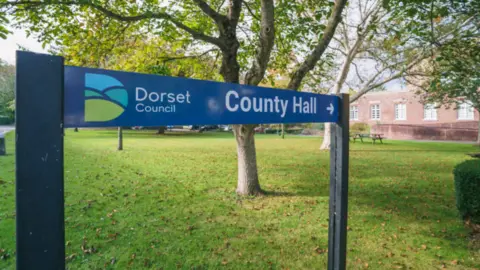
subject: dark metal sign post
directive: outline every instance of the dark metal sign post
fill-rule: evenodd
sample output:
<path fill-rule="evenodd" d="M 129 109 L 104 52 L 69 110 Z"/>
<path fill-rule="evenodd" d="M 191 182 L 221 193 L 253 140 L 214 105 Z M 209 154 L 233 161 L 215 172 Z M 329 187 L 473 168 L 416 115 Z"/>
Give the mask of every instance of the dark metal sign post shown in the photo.
<path fill-rule="evenodd" d="M 16 77 L 16 247 L 16 264 L 18 270 L 29 269 L 65 269 L 64 203 L 63 130 L 63 73 L 64 69 L 63 58 L 45 55 L 22 52 L 17 52 Z"/>
<path fill-rule="evenodd" d="M 328 270 L 345 270 L 346 266 L 349 129 L 349 95 L 334 96 L 282 90 L 252 86 L 133 73 L 65 66 L 61 57 L 17 51 L 16 76 L 16 262 L 18 270 L 42 269 L 65 270 L 64 185 L 64 127 L 118 127 L 118 149 L 122 150 L 122 126 L 149 126 L 213 124 L 311 123 L 316 122 L 331 122 L 330 208 L 328 250 Z"/>
<path fill-rule="evenodd" d="M 349 156 L 349 94 L 341 94 L 340 111 L 340 117 L 339 122 L 331 125 L 330 170 L 330 186 L 329 219 L 328 259 L 328 270 L 335 270 L 346 269 L 346 255 L 347 233 L 348 190 Z"/>

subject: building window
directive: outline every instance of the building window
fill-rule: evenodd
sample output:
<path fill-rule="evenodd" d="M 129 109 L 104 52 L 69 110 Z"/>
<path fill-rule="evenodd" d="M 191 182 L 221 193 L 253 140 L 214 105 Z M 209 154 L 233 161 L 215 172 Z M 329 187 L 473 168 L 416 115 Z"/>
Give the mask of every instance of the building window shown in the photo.
<path fill-rule="evenodd" d="M 406 104 L 395 104 L 395 120 L 406 120 Z"/>
<path fill-rule="evenodd" d="M 474 118 L 474 110 L 471 104 L 467 102 L 464 102 L 458 106 L 458 120 L 473 120 Z"/>
<path fill-rule="evenodd" d="M 380 105 L 378 104 L 374 104 L 376 105 L 371 105 L 371 119 L 374 120 L 380 120 Z"/>
<path fill-rule="evenodd" d="M 435 104 L 427 104 L 425 105 L 424 106 L 424 120 L 437 120 L 437 109 L 435 108 Z"/>
<path fill-rule="evenodd" d="M 350 119 L 353 120 L 358 120 L 358 106 L 356 105 L 350 107 Z"/>

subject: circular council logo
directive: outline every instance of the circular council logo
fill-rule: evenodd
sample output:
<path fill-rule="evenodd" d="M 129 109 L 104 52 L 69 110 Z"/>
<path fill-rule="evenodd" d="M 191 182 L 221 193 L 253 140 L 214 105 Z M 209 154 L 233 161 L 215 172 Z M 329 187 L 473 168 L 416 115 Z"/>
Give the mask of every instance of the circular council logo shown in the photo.
<path fill-rule="evenodd" d="M 112 120 L 120 116 L 125 110 L 128 104 L 128 94 L 122 83 L 113 77 L 101 74 L 87 73 L 85 75 L 85 111 L 84 118 L 85 122 L 104 122 Z"/>

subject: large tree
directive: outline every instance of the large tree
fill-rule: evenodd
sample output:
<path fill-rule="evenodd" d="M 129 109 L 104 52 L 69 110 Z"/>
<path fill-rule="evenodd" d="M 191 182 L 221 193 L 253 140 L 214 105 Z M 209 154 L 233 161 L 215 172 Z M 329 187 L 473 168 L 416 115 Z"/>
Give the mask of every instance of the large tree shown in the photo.
<path fill-rule="evenodd" d="M 303 61 L 296 65 L 291 74 L 288 88 L 294 90 L 299 89 L 305 76 L 314 68 L 327 47 L 340 20 L 346 0 L 337 0 L 333 3 L 326 1 L 254 0 L 250 1 L 236 0 L 217 0 L 158 1 L 148 0 L 138 3 L 134 1 L 117 0 L 109 1 L 104 0 L 24 1 L 16 1 L 0 0 L 0 10 L 11 14 L 18 26 L 39 34 L 39 38 L 45 42 L 53 42 L 57 38 L 78 30 L 93 27 L 84 23 L 92 20 L 104 29 L 104 39 L 112 39 L 123 33 L 117 29 L 131 28 L 147 37 L 156 35 L 177 40 L 185 40 L 185 49 L 204 47 L 219 49 L 221 56 L 219 72 L 225 82 L 258 85 L 265 77 L 265 73 L 271 59 L 275 59 L 272 63 L 279 66 L 285 65 L 294 48 L 295 53 L 304 53 L 300 55 Z M 254 195 L 262 192 L 258 178 L 254 132 L 254 125 L 235 125 L 233 130 L 237 144 L 238 164 L 238 176 L 237 193 L 243 195 Z"/>
<path fill-rule="evenodd" d="M 337 94 L 344 92 L 353 92 L 350 102 L 355 101 L 368 92 L 380 89 L 389 82 L 400 79 L 410 73 L 415 66 L 428 56 L 423 44 L 410 40 L 412 36 L 404 23 L 395 20 L 391 12 L 384 8 L 382 0 L 356 0 L 351 2 L 345 13 L 345 18 L 340 24 L 330 48 L 338 57 L 333 71 L 336 75 L 329 84 L 330 93 Z M 330 126 L 327 122 L 325 126 L 325 135 L 320 149 L 330 149 Z"/>
<path fill-rule="evenodd" d="M 339 28 L 330 46 L 332 51 L 337 55 L 337 67 L 333 70 L 336 75 L 335 79 L 330 83 L 330 92 L 336 94 L 343 92 L 353 92 L 349 102 L 354 102 L 368 92 L 384 88 L 385 84 L 394 81 L 408 81 L 412 78 L 431 78 L 433 74 L 428 74 L 419 71 L 419 67 L 428 62 L 432 55 L 436 53 L 450 42 L 470 32 L 465 26 L 470 25 L 472 21 L 472 16 L 460 16 L 440 19 L 445 13 L 443 4 L 436 4 L 432 1 L 428 3 L 428 13 L 424 12 L 417 17 L 417 12 L 410 8 L 400 5 L 386 6 L 386 1 L 378 0 L 357 0 L 351 2 L 345 13 L 345 19 L 340 23 Z M 329 124 L 326 124 L 324 139 L 320 149 L 330 149 Z M 432 46 L 431 37 L 431 30 L 435 33 L 435 46 Z M 417 19 L 419 18 L 428 19 L 428 24 Z M 430 23 L 430 17 L 434 19 Z"/>
<path fill-rule="evenodd" d="M 408 83 L 416 89 L 418 93 L 426 103 L 434 103 L 440 106 L 458 108 L 461 103 L 467 103 L 480 112 L 480 2 L 472 0 L 460 0 L 444 1 L 424 0 L 418 1 L 402 0 L 389 3 L 389 7 L 396 10 L 394 14 L 395 18 L 402 18 L 408 25 L 415 39 L 430 46 L 430 56 L 418 66 L 413 74 L 405 78 Z M 477 143 L 480 143 L 480 125 Z"/>
<path fill-rule="evenodd" d="M 420 93 L 424 98 L 426 102 L 440 104 L 457 107 L 462 103 L 468 103 L 480 113 L 480 39 L 458 38 L 443 46 L 443 47 L 437 55 L 431 66 L 430 73 L 431 78 L 428 84 L 420 88 Z M 477 142 L 480 146 L 480 122 Z"/>

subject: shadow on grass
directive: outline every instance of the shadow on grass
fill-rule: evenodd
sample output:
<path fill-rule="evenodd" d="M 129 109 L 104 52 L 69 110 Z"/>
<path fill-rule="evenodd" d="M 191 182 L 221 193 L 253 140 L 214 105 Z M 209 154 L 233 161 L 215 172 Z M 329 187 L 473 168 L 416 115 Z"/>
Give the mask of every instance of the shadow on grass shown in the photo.
<path fill-rule="evenodd" d="M 201 132 L 203 133 L 185 131 L 185 132 L 177 131 L 179 132 L 174 132 L 166 131 L 165 134 L 159 134 L 154 130 L 140 131 L 124 130 L 123 135 L 125 139 L 131 139 L 136 137 L 144 139 L 147 138 L 185 138 L 196 138 L 200 139 L 205 138 L 213 138 L 217 139 L 226 138 L 233 138 L 233 134 L 226 132 Z M 70 133 L 66 136 L 74 136 L 80 138 L 117 138 L 117 130 L 102 130 L 101 132 L 97 132 L 93 134 Z"/>
<path fill-rule="evenodd" d="M 269 197 L 289 197 L 298 196 L 298 194 L 293 192 L 287 192 L 271 190 L 264 190 L 263 188 L 263 195 Z"/>
<path fill-rule="evenodd" d="M 425 149 L 427 150 L 421 149 L 401 149 L 397 150 L 387 149 L 357 149 L 355 150 L 350 150 L 350 152 L 387 152 L 391 153 L 402 152 L 420 152 L 418 151 L 425 152 L 436 152 L 440 153 L 449 152 L 466 153 L 465 152 L 463 149 L 459 150 L 443 150 Z"/>

